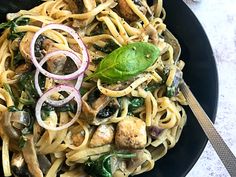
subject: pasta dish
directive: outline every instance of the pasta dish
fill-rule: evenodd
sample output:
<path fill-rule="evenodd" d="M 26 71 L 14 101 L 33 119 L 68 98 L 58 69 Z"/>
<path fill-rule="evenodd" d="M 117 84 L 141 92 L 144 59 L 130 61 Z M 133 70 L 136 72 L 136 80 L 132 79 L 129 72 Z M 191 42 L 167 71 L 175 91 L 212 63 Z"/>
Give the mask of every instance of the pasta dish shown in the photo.
<path fill-rule="evenodd" d="M 7 14 L 7 22 L 1 23 L 0 52 L 0 126 L 2 166 L 4 176 L 67 177 L 83 177 L 87 176 L 98 177 L 126 177 L 140 174 L 149 171 L 154 168 L 155 162 L 164 156 L 178 141 L 186 121 L 186 114 L 182 106 L 186 104 L 186 100 L 179 90 L 178 86 L 182 79 L 182 70 L 184 66 L 184 62 L 178 59 L 179 48 L 173 42 L 172 35 L 167 29 L 163 21 L 166 14 L 162 6 L 162 0 L 158 0 L 151 6 L 144 0 L 44 0 L 41 4 L 31 9 Z"/>

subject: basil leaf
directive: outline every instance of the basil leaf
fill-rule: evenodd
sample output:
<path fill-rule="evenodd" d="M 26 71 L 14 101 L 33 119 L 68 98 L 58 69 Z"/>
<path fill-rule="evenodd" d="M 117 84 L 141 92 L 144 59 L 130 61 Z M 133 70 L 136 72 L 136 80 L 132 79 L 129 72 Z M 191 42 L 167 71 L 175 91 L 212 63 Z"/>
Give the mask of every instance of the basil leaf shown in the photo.
<path fill-rule="evenodd" d="M 144 71 L 154 63 L 157 59 L 160 53 L 158 48 L 152 44 L 145 42 L 136 42 L 119 48 L 115 50 L 105 57 L 100 63 L 96 71 L 91 75 L 86 78 L 85 77 L 85 81 L 91 78 L 95 77 L 100 79 L 104 82 L 109 83 L 114 83 L 118 81 L 125 81 L 143 72 Z"/>

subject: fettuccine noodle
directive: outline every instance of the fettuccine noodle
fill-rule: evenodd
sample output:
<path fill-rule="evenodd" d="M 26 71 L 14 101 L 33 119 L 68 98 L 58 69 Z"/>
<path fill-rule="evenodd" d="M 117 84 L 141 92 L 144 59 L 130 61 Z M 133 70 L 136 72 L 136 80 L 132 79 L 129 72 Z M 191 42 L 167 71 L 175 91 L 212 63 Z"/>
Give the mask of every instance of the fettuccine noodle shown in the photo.
<path fill-rule="evenodd" d="M 0 40 L 0 134 L 2 141 L 1 149 L 3 169 L 5 176 L 17 175 L 13 167 L 15 165 L 14 161 L 20 160 L 14 157 L 21 157 L 26 174 L 30 174 L 37 177 L 44 176 L 50 177 L 59 175 L 63 177 L 76 176 L 81 177 L 87 175 L 83 168 L 85 163 L 89 160 L 96 160 L 104 154 L 116 151 L 122 151 L 136 153 L 136 157 L 132 159 L 117 159 L 116 164 L 112 169 L 113 176 L 117 177 L 141 174 L 153 169 L 155 162 L 164 156 L 178 141 L 186 121 L 186 114 L 182 106 L 187 104 L 181 92 L 169 96 L 167 92 L 175 82 L 176 76 L 182 69 L 184 65 L 183 61 L 175 62 L 173 46 L 165 41 L 163 37 L 166 27 L 163 21 L 166 15 L 162 5 L 162 0 L 158 0 L 156 5 L 149 7 L 145 0 L 136 1 L 126 0 L 87 0 L 80 1 L 68 0 L 46 0 L 41 4 L 29 10 L 21 10 L 17 13 L 7 14 L 8 20 L 19 18 L 28 19 L 29 23 L 14 27 L 14 33 L 18 35 L 13 39 L 9 38 L 12 29 L 6 28 L 2 33 Z M 34 73 L 35 69 L 29 57 L 29 44 L 34 34 L 41 28 L 49 24 L 61 24 L 72 27 L 80 36 L 87 48 L 91 61 L 84 75 L 90 75 L 97 69 L 99 61 L 108 54 L 100 49 L 111 43 L 118 47 L 137 42 L 148 42 L 157 46 L 160 51 L 160 55 L 154 64 L 148 68 L 142 73 L 125 82 L 110 84 L 103 83 L 101 79 L 94 79 L 83 81 L 81 88 L 85 91 L 82 95 L 82 110 L 80 116 L 73 125 L 65 129 L 57 131 L 48 130 L 41 127 L 35 119 L 33 102 L 26 90 L 22 90 L 19 85 L 22 75 L 30 72 Z M 42 54 L 55 50 L 73 50 L 81 57 L 81 50 L 74 39 L 64 32 L 54 29 L 46 31 L 43 35 L 41 46 Z M 53 126 L 62 125 L 70 121 L 75 116 L 72 110 L 57 111 L 48 109 L 43 120 L 48 125 Z M 17 118 L 11 115 L 17 112 L 24 112 L 29 110 L 30 116 L 30 124 L 21 125 Z M 56 85 L 58 81 L 47 78 L 42 87 L 45 91 Z M 124 148 L 119 139 L 127 132 L 126 136 L 130 136 L 130 140 Z M 134 121 L 133 125 L 136 135 L 129 131 L 130 125 L 125 128 L 127 121 Z M 51 95 L 56 99 L 61 99 L 64 95 L 60 92 Z M 140 138 L 140 132 L 143 127 L 145 131 L 145 138 Z M 137 101 L 139 106 L 132 108 L 133 101 Z M 40 158 L 44 160 L 46 168 L 42 167 Z M 57 67 L 61 63 L 56 63 L 51 67 Z M 125 2 L 126 8 L 120 7 Z M 29 132 L 23 132 L 28 128 Z M 12 112 L 13 107 L 15 112 Z"/>

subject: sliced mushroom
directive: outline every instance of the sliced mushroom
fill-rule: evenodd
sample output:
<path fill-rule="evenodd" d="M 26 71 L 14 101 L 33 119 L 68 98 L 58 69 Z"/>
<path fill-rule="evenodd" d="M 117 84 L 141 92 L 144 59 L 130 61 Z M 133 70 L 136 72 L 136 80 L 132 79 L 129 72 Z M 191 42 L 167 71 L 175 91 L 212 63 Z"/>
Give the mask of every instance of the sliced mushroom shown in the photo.
<path fill-rule="evenodd" d="M 40 155 L 37 155 L 39 163 L 40 168 L 44 174 L 46 174 L 50 168 L 51 167 L 51 163 L 45 155 L 38 154 Z"/>
<path fill-rule="evenodd" d="M 29 126 L 30 122 L 30 116 L 28 112 L 22 111 L 10 112 L 6 111 L 6 113 L 5 111 L 2 120 L 1 118 L 3 128 L 6 134 L 11 138 L 16 140 L 17 139 L 20 137 L 20 133 L 19 133 L 24 127 Z"/>
<path fill-rule="evenodd" d="M 30 172 L 32 176 L 37 177 L 43 177 L 43 174 L 39 166 L 39 164 L 35 148 L 34 144 L 33 135 L 25 135 L 27 136 L 27 140 L 26 145 L 22 148 L 22 152 L 26 163 L 28 167 L 29 171 Z"/>
<path fill-rule="evenodd" d="M 157 45 L 159 41 L 158 35 L 157 31 L 152 24 L 148 24 L 144 29 L 146 34 L 149 35 L 150 38 L 152 43 L 155 45 Z"/>
<path fill-rule="evenodd" d="M 7 112 L 3 113 L 4 114 L 2 120 L 1 118 L 2 124 L 3 129 L 8 136 L 9 137 L 13 139 L 18 139 L 19 137 L 20 136 L 18 131 L 12 127 L 11 121 L 9 120 L 11 120 L 12 112 L 5 111 Z"/>
<path fill-rule="evenodd" d="M 64 0 L 68 5 L 71 11 L 76 14 L 77 13 L 89 12 L 96 7 L 96 1 L 94 0 Z"/>
<path fill-rule="evenodd" d="M 108 144 L 109 144 L 113 141 L 114 135 L 114 129 L 113 125 L 100 125 L 96 130 L 91 139 L 89 146 L 91 147 L 95 147 L 102 146 Z"/>
<path fill-rule="evenodd" d="M 86 133 L 83 126 L 79 125 L 79 126 L 75 124 L 76 125 L 71 126 L 68 130 L 64 140 L 67 145 L 72 149 L 76 148 L 82 145 L 83 145 L 85 138 Z M 92 133 L 93 128 L 90 128 L 92 129 L 88 131 L 91 131 Z"/>
<path fill-rule="evenodd" d="M 104 122 L 105 122 L 109 119 L 115 116 L 117 116 L 119 109 L 119 104 L 117 100 L 115 99 L 102 94 L 100 92 L 97 88 L 93 88 L 87 93 L 83 96 L 82 101 L 82 110 L 80 118 L 85 120 L 86 121 L 91 124 L 98 125 L 99 125 Z"/>
<path fill-rule="evenodd" d="M 133 11 L 129 6 L 127 2 L 125 1 L 127 0 L 119 0 L 118 3 L 118 9 L 123 18 L 124 18 L 129 21 L 132 22 L 137 21 L 139 18 Z M 147 13 L 147 9 L 143 4 L 141 0 L 133 0 L 134 3 L 143 14 L 146 14 Z"/>
<path fill-rule="evenodd" d="M 64 65 L 63 72 L 65 74 L 70 74 L 74 72 L 78 69 L 76 65 L 72 59 L 67 59 Z"/>
<path fill-rule="evenodd" d="M 145 123 L 144 121 L 138 118 L 129 116 L 128 117 L 118 123 L 116 131 L 115 139 L 115 143 L 119 148 L 130 149 L 137 149 L 144 148 L 147 142 L 146 124 Z"/>
<path fill-rule="evenodd" d="M 54 56 L 50 58 L 49 59 L 47 62 L 47 67 L 49 71 L 55 74 L 59 74 L 62 73 L 65 65 L 65 63 L 67 59 L 68 58 L 64 55 L 56 55 L 58 56 Z M 59 50 L 55 45 L 55 44 L 52 40 L 48 39 L 45 39 L 43 42 L 43 48 L 45 49 L 46 53 L 49 53 Z"/>
<path fill-rule="evenodd" d="M 21 54 L 27 62 L 31 62 L 30 51 L 30 46 L 32 39 L 34 35 L 34 33 L 32 32 L 27 32 L 24 36 L 20 42 L 19 49 Z"/>
<path fill-rule="evenodd" d="M 73 142 L 73 145 L 77 146 L 77 147 L 81 145 L 83 143 L 85 136 L 85 135 L 84 131 L 79 131 L 81 132 L 73 133 L 71 136 L 71 138 Z"/>
<path fill-rule="evenodd" d="M 11 164 L 11 166 L 12 172 L 15 177 L 29 177 L 31 176 L 26 165 L 24 158 L 22 154 L 23 153 L 14 153 L 12 157 Z"/>
<path fill-rule="evenodd" d="M 79 6 L 81 9 L 81 5 L 80 7 L 79 5 L 79 3 L 82 1 L 76 0 L 64 0 L 68 5 L 69 8 L 73 14 L 78 14 L 76 13 L 82 12 L 79 8 Z"/>

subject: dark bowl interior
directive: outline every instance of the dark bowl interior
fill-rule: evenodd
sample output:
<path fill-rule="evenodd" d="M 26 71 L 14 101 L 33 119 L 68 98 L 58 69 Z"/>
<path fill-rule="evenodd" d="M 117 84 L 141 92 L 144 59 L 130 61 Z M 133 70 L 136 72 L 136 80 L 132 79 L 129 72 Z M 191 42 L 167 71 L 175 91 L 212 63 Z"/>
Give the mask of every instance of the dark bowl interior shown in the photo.
<path fill-rule="evenodd" d="M 192 91 L 213 122 L 215 120 L 218 96 L 218 81 L 216 65 L 211 47 L 207 37 L 202 27 L 197 19 L 191 11 L 182 0 L 175 0 L 173 1 L 164 1 L 164 7 L 167 13 L 167 16 L 165 22 L 167 24 L 167 28 L 175 35 L 181 44 L 182 50 L 181 58 L 185 61 L 186 65 L 184 71 L 184 78 L 186 82 L 190 87 Z M 167 153 L 167 155 L 156 163 L 155 168 L 151 171 L 138 176 L 140 177 L 148 176 L 159 177 L 184 177 L 193 166 L 202 152 L 205 146 L 207 141 L 206 137 L 190 109 L 186 107 L 188 118 L 187 122 L 180 139 L 177 145 Z M 0 18 L 1 22 L 5 20 L 5 14 L 8 12 L 15 12 L 20 9 L 29 9 L 41 1 L 33 0 L 10 0 L 1 2 L 0 7 Z M 1 171 L 0 176 L 4 176 Z"/>

